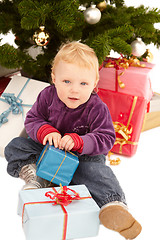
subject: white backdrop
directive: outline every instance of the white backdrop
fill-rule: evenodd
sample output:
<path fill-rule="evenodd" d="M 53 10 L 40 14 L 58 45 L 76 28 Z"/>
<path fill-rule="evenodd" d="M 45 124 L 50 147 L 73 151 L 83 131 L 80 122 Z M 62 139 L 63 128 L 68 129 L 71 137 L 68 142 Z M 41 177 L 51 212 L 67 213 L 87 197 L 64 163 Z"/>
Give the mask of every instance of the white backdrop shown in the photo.
<path fill-rule="evenodd" d="M 152 129 L 142 133 L 141 134 L 137 152 L 133 157 L 121 157 L 121 164 L 118 166 L 113 166 L 112 168 L 120 182 L 121 185 L 125 192 L 129 208 L 132 213 L 140 222 L 143 228 L 142 232 L 137 238 L 137 240 L 160 239 L 159 223 L 160 211 L 159 197 L 160 195 L 160 189 L 159 185 L 160 181 L 160 151 L 159 153 L 160 145 L 159 137 L 160 135 L 160 127 Z M 21 217 L 17 216 L 18 193 L 24 183 L 19 179 L 13 178 L 6 173 L 7 164 L 4 158 L 0 157 L 0 189 L 1 193 L 0 208 L 1 223 L 0 234 L 0 239 L 23 240 L 25 239 L 21 224 Z M 156 68 L 155 75 L 152 80 L 152 84 L 153 90 L 160 93 L 160 51 L 155 48 L 154 46 L 150 45 L 151 52 L 154 54 L 154 62 L 156 62 Z M 124 239 L 118 233 L 105 229 L 101 224 L 100 228 L 99 235 L 89 239 L 102 240 L 119 240 Z M 134 2 L 134 6 L 138 6 L 141 2 L 146 5 L 144 6 L 159 7 L 159 1 L 155 0 L 142 1 L 136 0 L 132 1 L 129 0 L 125 1 L 128 5 Z M 38 225 L 37 230 L 38 232 Z"/>

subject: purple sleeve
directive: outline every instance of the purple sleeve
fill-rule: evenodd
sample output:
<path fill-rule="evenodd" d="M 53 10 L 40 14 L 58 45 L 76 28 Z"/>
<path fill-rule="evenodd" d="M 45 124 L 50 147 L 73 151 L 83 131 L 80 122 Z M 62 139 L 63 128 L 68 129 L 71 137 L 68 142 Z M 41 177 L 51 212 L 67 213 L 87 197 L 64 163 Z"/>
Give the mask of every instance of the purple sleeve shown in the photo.
<path fill-rule="evenodd" d="M 90 128 L 90 132 L 85 135 L 81 136 L 81 139 L 82 137 L 84 143 L 83 150 L 81 154 L 81 155 L 85 154 L 92 155 L 97 155 L 102 154 L 107 155 L 113 146 L 115 141 L 115 133 L 110 113 L 107 106 L 105 104 L 101 104 L 103 105 L 96 106 L 92 108 L 90 112 L 88 117 L 90 122 L 89 124 Z"/>
<path fill-rule="evenodd" d="M 42 90 L 38 96 L 36 101 L 33 105 L 32 107 L 28 112 L 26 116 L 25 123 L 25 128 L 27 133 L 34 141 L 38 142 L 37 137 L 37 132 L 40 127 L 45 124 L 48 124 L 47 118 L 48 114 L 48 105 L 49 105 L 48 101 L 46 97 L 47 96 L 50 94 L 50 87 L 48 87 L 43 90 Z"/>

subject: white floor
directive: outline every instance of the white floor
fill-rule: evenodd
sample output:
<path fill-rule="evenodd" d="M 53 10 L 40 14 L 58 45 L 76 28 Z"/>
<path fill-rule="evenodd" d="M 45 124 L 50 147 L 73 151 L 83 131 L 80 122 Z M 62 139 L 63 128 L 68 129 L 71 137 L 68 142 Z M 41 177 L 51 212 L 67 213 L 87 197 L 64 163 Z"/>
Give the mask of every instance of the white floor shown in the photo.
<path fill-rule="evenodd" d="M 142 233 L 137 238 L 137 240 L 160 239 L 159 223 L 160 211 L 159 197 L 160 195 L 160 155 L 159 153 L 160 143 L 159 139 L 160 135 L 160 127 L 144 132 L 141 135 L 137 152 L 133 157 L 129 158 L 125 157 L 121 157 L 121 164 L 118 166 L 113 166 L 112 168 L 120 182 L 123 189 L 124 189 L 128 203 L 129 208 L 133 215 L 139 220 L 142 225 L 143 229 Z M 21 217 L 17 216 L 17 212 L 18 194 L 23 184 L 22 180 L 13 178 L 6 173 L 6 162 L 4 158 L 0 157 L 0 189 L 1 193 L 0 208 L 0 216 L 1 222 L 0 239 L 12 239 L 21 240 L 25 239 L 21 223 Z M 124 239 L 117 233 L 106 229 L 102 226 L 100 226 L 99 235 L 89 239 L 104 240 L 119 240 Z M 38 232 L 38 225 L 37 230 Z"/>

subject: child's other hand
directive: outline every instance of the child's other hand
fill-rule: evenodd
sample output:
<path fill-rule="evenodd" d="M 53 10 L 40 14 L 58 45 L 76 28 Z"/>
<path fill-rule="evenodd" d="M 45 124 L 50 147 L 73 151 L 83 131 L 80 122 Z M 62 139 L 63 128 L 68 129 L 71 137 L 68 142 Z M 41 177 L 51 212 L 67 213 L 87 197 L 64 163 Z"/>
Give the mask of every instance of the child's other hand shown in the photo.
<path fill-rule="evenodd" d="M 65 149 L 66 151 L 70 151 L 74 146 L 74 142 L 72 138 L 68 135 L 65 135 L 65 136 L 61 138 L 59 145 L 59 149 Z"/>
<path fill-rule="evenodd" d="M 58 148 L 61 140 L 61 134 L 60 134 L 56 132 L 52 132 L 54 133 L 50 133 L 44 137 L 43 141 L 43 145 L 46 145 L 47 141 L 49 142 L 49 145 L 54 145 L 55 148 Z"/>

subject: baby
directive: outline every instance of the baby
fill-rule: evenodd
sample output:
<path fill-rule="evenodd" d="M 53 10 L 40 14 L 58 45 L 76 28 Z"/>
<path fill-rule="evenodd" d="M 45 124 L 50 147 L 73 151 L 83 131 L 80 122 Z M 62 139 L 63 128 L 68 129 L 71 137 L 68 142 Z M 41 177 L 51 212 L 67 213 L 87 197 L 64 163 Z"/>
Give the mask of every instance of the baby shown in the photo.
<path fill-rule="evenodd" d="M 23 189 L 45 187 L 44 181 L 36 176 L 36 169 L 35 164 L 44 146 L 47 142 L 57 148 L 74 151 L 78 152 L 79 161 L 79 165 L 73 177 L 71 184 L 85 184 L 89 190 L 93 198 L 100 207 L 100 211 L 99 215 L 100 221 L 104 226 L 118 232 L 127 239 L 134 239 L 141 231 L 141 226 L 128 211 L 126 204 L 125 196 L 116 177 L 110 167 L 105 164 L 105 157 L 113 146 L 115 139 L 115 133 L 109 111 L 106 104 L 102 102 L 98 96 L 94 91 L 97 85 L 99 78 L 99 67 L 98 60 L 94 51 L 86 45 L 79 42 L 72 42 L 63 45 L 55 57 L 52 66 L 52 81 L 53 85 L 49 86 L 42 91 L 31 109 L 28 113 L 25 122 L 25 127 L 29 138 L 25 138 L 19 137 L 12 140 L 5 149 L 5 156 L 8 162 L 7 170 L 10 175 L 24 179 L 26 183 Z"/>

